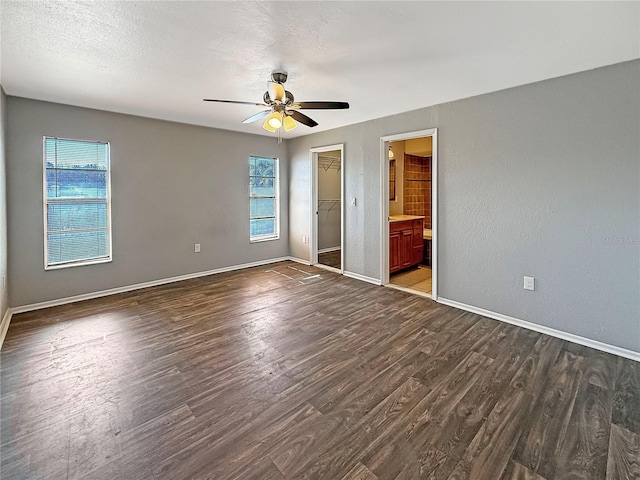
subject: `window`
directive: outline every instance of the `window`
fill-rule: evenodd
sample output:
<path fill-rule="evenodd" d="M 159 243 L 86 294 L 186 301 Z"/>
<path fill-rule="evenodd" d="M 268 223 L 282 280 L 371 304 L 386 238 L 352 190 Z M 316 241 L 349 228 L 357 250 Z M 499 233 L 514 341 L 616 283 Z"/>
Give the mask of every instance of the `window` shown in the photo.
<path fill-rule="evenodd" d="M 110 189 L 109 144 L 107 143 L 44 137 L 44 189 L 45 269 L 50 269 L 111 261 Z"/>
<path fill-rule="evenodd" d="M 250 184 L 249 188 L 250 216 L 250 242 L 278 239 L 279 235 L 278 159 L 257 157 L 251 156 L 249 160 L 249 176 Z"/>

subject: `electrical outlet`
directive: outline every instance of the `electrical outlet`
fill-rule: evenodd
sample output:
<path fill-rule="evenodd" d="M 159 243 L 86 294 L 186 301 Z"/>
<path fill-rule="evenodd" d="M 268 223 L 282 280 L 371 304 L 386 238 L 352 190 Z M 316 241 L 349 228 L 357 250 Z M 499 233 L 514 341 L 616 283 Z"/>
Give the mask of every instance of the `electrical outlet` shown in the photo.
<path fill-rule="evenodd" d="M 535 281 L 534 277 L 532 277 L 524 276 L 524 289 L 529 290 L 535 290 Z"/>
<path fill-rule="evenodd" d="M 201 244 L 197 243 L 194 246 L 194 252 L 196 253 L 200 253 L 201 251 Z"/>

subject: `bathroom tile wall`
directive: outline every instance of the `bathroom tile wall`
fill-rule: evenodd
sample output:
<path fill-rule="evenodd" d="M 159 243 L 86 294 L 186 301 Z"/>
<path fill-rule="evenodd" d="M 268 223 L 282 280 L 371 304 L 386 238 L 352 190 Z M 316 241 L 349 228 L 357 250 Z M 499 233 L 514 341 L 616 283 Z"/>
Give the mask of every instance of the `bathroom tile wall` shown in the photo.
<path fill-rule="evenodd" d="M 431 157 L 422 157 L 413 155 L 405 154 L 404 159 L 404 214 L 425 216 L 424 228 L 432 229 L 431 220 Z"/>

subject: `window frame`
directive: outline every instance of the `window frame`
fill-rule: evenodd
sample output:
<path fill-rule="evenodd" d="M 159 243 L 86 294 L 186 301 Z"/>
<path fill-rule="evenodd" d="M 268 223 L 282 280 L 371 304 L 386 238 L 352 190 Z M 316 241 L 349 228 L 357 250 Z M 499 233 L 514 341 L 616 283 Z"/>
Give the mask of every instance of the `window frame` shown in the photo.
<path fill-rule="evenodd" d="M 42 183 L 43 191 L 43 205 L 44 271 L 55 270 L 73 267 L 108 263 L 113 260 L 112 242 L 111 199 L 111 159 L 110 142 L 62 137 L 52 136 L 43 136 L 42 143 L 42 157 L 43 179 Z M 62 201 L 58 201 L 54 199 L 49 199 L 47 193 L 47 168 L 46 145 L 47 140 L 62 140 L 95 144 L 101 144 L 106 146 L 107 159 L 106 180 L 106 199 L 96 198 L 78 199 L 77 201 L 73 199 L 66 199 Z M 49 264 L 48 245 L 48 237 L 49 233 L 48 224 L 48 205 L 53 204 L 67 202 L 81 203 L 90 202 L 101 202 L 105 200 L 106 210 L 107 256 L 104 256 L 79 260 L 75 260 Z"/>
<path fill-rule="evenodd" d="M 250 243 L 257 243 L 275 240 L 279 240 L 280 236 L 280 191 L 279 168 L 279 158 L 277 157 L 262 156 L 256 155 L 249 155 L 249 173 L 248 196 L 249 200 L 248 204 L 249 216 L 249 239 Z M 274 217 L 260 217 L 263 218 L 274 218 L 275 224 L 275 234 L 251 236 L 251 198 L 274 198 L 275 202 L 275 208 Z M 251 178 L 256 176 L 251 174 L 251 158 L 274 160 L 274 197 L 260 197 L 251 195 Z M 268 177 L 257 177 L 260 178 L 270 178 Z"/>

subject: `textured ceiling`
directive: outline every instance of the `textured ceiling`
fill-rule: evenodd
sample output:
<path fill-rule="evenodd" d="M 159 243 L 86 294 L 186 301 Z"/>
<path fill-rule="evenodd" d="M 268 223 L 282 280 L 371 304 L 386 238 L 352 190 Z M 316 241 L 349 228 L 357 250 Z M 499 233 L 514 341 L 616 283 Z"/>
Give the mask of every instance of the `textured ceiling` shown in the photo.
<path fill-rule="evenodd" d="M 272 69 L 289 71 L 287 87 L 299 101 L 324 100 L 349 101 L 351 110 L 305 112 L 320 123 L 313 129 L 301 125 L 284 136 L 293 137 L 624 61 L 640 58 L 640 2 L 159 2 L 1 1 L 1 81 L 6 94 L 170 120 L 267 135 L 258 123 L 244 126 L 240 121 L 258 111 L 258 107 L 201 102 L 204 97 L 260 102 Z"/>

